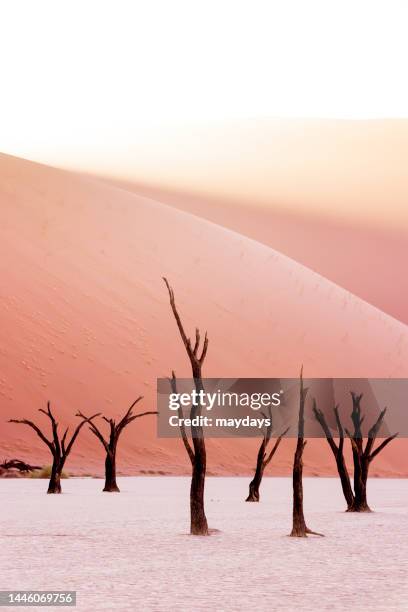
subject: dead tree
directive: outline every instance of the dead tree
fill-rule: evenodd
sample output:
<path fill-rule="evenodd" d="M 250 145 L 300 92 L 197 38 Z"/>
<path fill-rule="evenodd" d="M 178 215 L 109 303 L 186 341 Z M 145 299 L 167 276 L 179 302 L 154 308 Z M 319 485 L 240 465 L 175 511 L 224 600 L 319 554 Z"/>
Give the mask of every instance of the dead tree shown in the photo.
<path fill-rule="evenodd" d="M 278 448 L 282 439 L 290 428 L 287 428 L 277 439 L 277 440 L 267 456 L 267 451 L 272 435 L 273 428 L 271 407 L 269 405 L 268 409 L 269 425 L 265 430 L 261 444 L 258 451 L 257 460 L 254 477 L 253 478 L 249 485 L 249 494 L 245 501 L 248 502 L 259 502 L 260 498 L 259 491 L 265 469 L 272 459 Z"/>
<path fill-rule="evenodd" d="M 373 450 L 375 441 L 384 419 L 386 412 L 386 407 L 381 411 L 376 421 L 368 432 L 367 440 L 365 448 L 361 426 L 364 420 L 364 416 L 362 416 L 360 403 L 364 394 L 358 394 L 351 392 L 353 407 L 351 415 L 351 419 L 353 424 L 353 434 L 346 429 L 345 430 L 351 442 L 353 456 L 354 472 L 354 500 L 352 506 L 347 510 L 351 512 L 371 512 L 367 502 L 367 483 L 369 468 L 372 461 L 398 434 L 397 433 L 385 439 L 377 448 Z"/>
<path fill-rule="evenodd" d="M 178 406 L 178 412 L 179 426 L 181 437 L 187 453 L 191 462 L 192 466 L 194 465 L 194 452 L 190 445 L 186 431 L 183 419 L 184 417 L 182 408 L 180 404 Z M 171 387 L 172 393 L 178 394 L 177 387 L 177 383 L 176 376 L 174 371 L 172 371 L 172 376 L 169 380 Z"/>
<path fill-rule="evenodd" d="M 0 467 L 7 470 L 11 469 L 15 469 L 22 473 L 27 473 L 38 470 L 42 469 L 41 466 L 30 465 L 23 461 L 18 459 L 13 459 L 9 460 L 5 460 L 1 465 L 0 463 Z"/>
<path fill-rule="evenodd" d="M 47 494 L 61 494 L 61 476 L 63 468 L 67 458 L 71 451 L 74 443 L 81 429 L 85 423 L 90 423 L 92 419 L 99 415 L 99 413 L 88 418 L 82 415 L 82 420 L 75 429 L 69 442 L 67 444 L 67 437 L 69 429 L 68 427 L 60 438 L 58 430 L 58 425 L 50 408 L 50 402 L 47 403 L 47 410 L 39 409 L 39 411 L 46 415 L 51 420 L 52 434 L 52 440 L 49 440 L 35 423 L 26 419 L 10 419 L 9 422 L 12 423 L 24 424 L 32 428 L 38 436 L 48 447 L 53 457 L 51 473 Z"/>
<path fill-rule="evenodd" d="M 337 404 L 334 408 L 334 411 L 338 433 L 339 441 L 337 445 L 334 440 L 331 431 L 327 424 L 324 414 L 317 406 L 315 398 L 313 401 L 313 410 L 315 417 L 321 426 L 326 438 L 335 458 L 338 472 L 340 479 L 344 496 L 347 504 L 347 510 L 350 512 L 354 505 L 354 495 L 344 457 L 344 431 L 340 419 Z"/>
<path fill-rule="evenodd" d="M 191 519 L 190 534 L 195 535 L 208 535 L 209 531 L 204 506 L 204 497 L 206 466 L 206 451 L 204 433 L 201 425 L 191 425 L 192 448 L 188 440 L 184 429 L 183 441 L 192 464 L 192 475 L 190 491 L 190 513 Z M 204 342 L 200 351 L 200 332 L 196 327 L 194 347 L 186 334 L 176 307 L 173 290 L 166 278 L 163 278 L 168 290 L 172 310 L 183 343 L 190 361 L 195 387 L 198 393 L 204 390 L 202 379 L 202 367 L 208 350 L 208 336 L 205 332 Z M 198 401 L 196 405 L 192 404 L 190 418 L 201 417 L 201 406 Z M 173 379 L 175 382 L 175 376 L 173 371 Z"/>
<path fill-rule="evenodd" d="M 89 422 L 89 428 L 102 444 L 106 452 L 105 463 L 105 481 L 104 492 L 121 492 L 116 482 L 116 456 L 117 446 L 120 435 L 127 425 L 136 419 L 146 415 L 157 414 L 157 411 L 149 411 L 138 414 L 133 414 L 133 407 L 142 399 L 142 395 L 135 400 L 121 420 L 117 424 L 113 418 L 109 419 L 104 416 L 102 418 L 110 425 L 109 438 L 104 436 L 94 422 Z M 87 418 L 79 412 L 77 415 L 83 418 Z"/>
<path fill-rule="evenodd" d="M 305 403 L 308 390 L 303 384 L 303 375 L 302 368 L 300 376 L 300 394 L 299 407 L 298 430 L 298 435 L 293 467 L 293 525 L 290 537 L 305 537 L 309 534 L 322 536 L 323 535 L 310 530 L 306 525 L 303 509 L 303 452 L 307 442 L 304 438 L 304 415 Z"/>

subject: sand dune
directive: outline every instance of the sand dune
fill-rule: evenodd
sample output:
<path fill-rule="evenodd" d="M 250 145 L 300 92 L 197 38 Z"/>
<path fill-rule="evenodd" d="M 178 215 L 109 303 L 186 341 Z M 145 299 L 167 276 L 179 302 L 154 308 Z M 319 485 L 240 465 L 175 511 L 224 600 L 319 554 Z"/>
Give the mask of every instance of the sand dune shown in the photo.
<path fill-rule="evenodd" d="M 1 295 L 0 393 L 2 418 L 32 416 L 50 398 L 63 423 L 72 423 L 77 408 L 87 412 L 100 410 L 109 415 L 120 415 L 138 394 L 144 394 L 144 408 L 154 408 L 156 376 L 166 376 L 173 367 L 179 376 L 189 376 L 189 368 L 169 308 L 167 296 L 161 277 L 165 274 L 172 282 L 183 319 L 192 331 L 196 324 L 209 331 L 210 345 L 204 374 L 211 376 L 296 376 L 303 362 L 307 376 L 337 376 L 404 377 L 408 375 L 408 331 L 407 327 L 308 269 L 267 246 L 166 205 L 84 177 L 3 155 L 0 159 Z M 154 420 L 143 419 L 125 431 L 119 461 L 123 472 L 132 473 L 147 469 L 179 474 L 189 469 L 180 441 L 156 439 Z M 247 473 L 254 463 L 255 441 L 209 441 L 209 470 L 213 473 Z M 7 424 L 2 427 L 0 454 L 40 461 L 47 459 L 41 444 L 25 427 Z M 73 453 L 67 469 L 83 472 L 101 470 L 102 450 L 89 433 L 85 433 Z M 305 460 L 310 472 L 324 474 L 334 471 L 324 440 L 311 443 Z M 383 453 L 373 470 L 379 474 L 402 475 L 401 442 Z M 288 441 L 277 457 L 273 473 L 290 469 L 292 441 Z"/>
<path fill-rule="evenodd" d="M 233 230 L 267 245 L 285 254 L 329 279 L 347 290 L 405 323 L 408 323 L 408 277 L 402 273 L 403 262 L 408 258 L 408 243 L 406 230 L 372 224 L 369 216 L 366 223 L 355 223 L 338 219 L 333 219 L 326 215 L 296 210 L 288 211 L 276 205 L 263 206 L 249 201 L 222 199 L 125 181 L 109 180 L 114 184 L 141 195 L 155 199 Z"/>
<path fill-rule="evenodd" d="M 151 127 L 132 137 L 125 135 L 126 146 L 119 143 L 93 166 L 93 172 L 127 182 L 129 189 L 191 212 L 264 243 L 309 267 L 396 318 L 408 324 L 408 279 L 403 271 L 403 262 L 408 258 L 407 223 L 408 180 L 403 162 L 408 156 L 408 123 L 407 119 L 358 121 L 353 120 L 256 118 Z M 74 169 L 85 168 L 92 171 L 89 153 L 87 159 L 65 161 Z"/>

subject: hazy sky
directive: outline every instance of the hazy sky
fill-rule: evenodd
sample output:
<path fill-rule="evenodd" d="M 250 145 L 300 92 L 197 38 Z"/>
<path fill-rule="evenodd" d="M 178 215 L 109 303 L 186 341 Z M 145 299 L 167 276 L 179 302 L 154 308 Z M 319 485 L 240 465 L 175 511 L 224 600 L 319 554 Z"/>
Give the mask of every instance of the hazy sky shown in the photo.
<path fill-rule="evenodd" d="M 110 142 L 131 143 L 135 136 L 149 139 L 149 125 L 161 123 L 241 117 L 276 116 L 365 118 L 408 116 L 408 83 L 406 78 L 408 3 L 404 0 L 302 0 L 260 1 L 124 0 L 3 0 L 0 6 L 1 100 L 0 139 L 2 151 L 39 158 L 63 160 L 75 154 L 85 159 L 105 147 L 107 156 Z"/>
<path fill-rule="evenodd" d="M 265 117 L 361 119 L 408 117 L 408 82 L 406 78 L 408 6 L 407 0 L 246 0 L 58 0 L 3 0 L 0 5 L 1 94 L 0 99 L 0 151 L 39 161 L 191 189 L 279 204 L 357 214 L 364 218 L 366 206 L 381 223 L 387 217 L 398 223 L 405 210 L 408 192 L 405 175 L 408 146 L 408 130 L 395 125 L 361 129 L 323 128 L 314 122 L 305 130 L 302 123 L 275 122 L 268 128 Z"/>

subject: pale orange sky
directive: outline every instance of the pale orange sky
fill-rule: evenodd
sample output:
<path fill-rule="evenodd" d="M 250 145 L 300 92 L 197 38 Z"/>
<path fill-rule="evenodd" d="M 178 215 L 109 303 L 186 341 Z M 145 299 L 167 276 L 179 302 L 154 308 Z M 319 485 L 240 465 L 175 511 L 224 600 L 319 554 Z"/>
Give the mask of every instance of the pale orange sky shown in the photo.
<path fill-rule="evenodd" d="M 152 134 L 149 146 L 135 144 L 124 149 L 114 149 L 115 165 L 100 157 L 98 167 L 100 172 L 122 178 L 230 199 L 281 209 L 295 210 L 342 219 L 351 219 L 358 223 L 402 227 L 408 227 L 408 120 L 349 121 L 319 120 L 253 120 L 183 125 L 173 128 L 164 128 Z"/>
<path fill-rule="evenodd" d="M 0 4 L 0 52 L 3 59 L 0 110 L 0 151 L 50 164 L 230 198 L 242 197 L 262 204 L 345 217 L 366 222 L 408 225 L 405 169 L 408 149 L 406 121 L 368 123 L 367 119 L 408 117 L 408 81 L 404 78 L 408 44 L 405 30 L 408 19 L 408 4 L 402 0 L 325 0 L 211 1 L 197 5 L 186 0 L 122 0 L 89 0 L 85 2 L 13 0 Z M 334 123 L 317 121 L 324 116 Z"/>

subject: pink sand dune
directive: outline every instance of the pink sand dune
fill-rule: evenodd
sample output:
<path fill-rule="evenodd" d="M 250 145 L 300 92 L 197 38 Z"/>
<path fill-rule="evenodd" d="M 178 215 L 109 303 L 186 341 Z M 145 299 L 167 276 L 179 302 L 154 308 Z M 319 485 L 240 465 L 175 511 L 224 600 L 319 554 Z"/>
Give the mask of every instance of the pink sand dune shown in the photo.
<path fill-rule="evenodd" d="M 408 327 L 268 246 L 171 207 L 94 180 L 4 155 L 0 157 L 1 291 L 0 395 L 2 419 L 24 416 L 44 420 L 36 411 L 50 399 L 63 424 L 73 424 L 78 409 L 88 413 L 98 410 L 116 416 L 123 412 L 137 395 L 144 394 L 143 409 L 155 408 L 156 376 L 167 376 L 173 367 L 179 376 L 190 376 L 189 366 L 170 311 L 162 276 L 167 276 L 175 289 L 177 301 L 186 325 L 192 332 L 196 324 L 209 332 L 210 342 L 204 375 L 219 377 L 273 377 L 296 376 L 302 363 L 307 376 L 335 376 L 404 377 L 408 375 Z M 149 469 L 181 474 L 189 468 L 181 441 L 156 439 L 154 418 L 145 418 L 130 426 L 123 436 L 118 466 L 126 473 Z M 248 473 L 254 463 L 256 440 L 213 440 L 208 442 L 209 470 L 213 473 Z M 46 462 L 47 454 L 34 433 L 20 425 L 3 424 L 0 442 L 0 454 Z M 89 432 L 83 434 L 66 467 L 82 472 L 102 469 L 102 448 Z M 324 441 L 312 442 L 304 459 L 311 473 L 333 473 L 333 463 Z M 401 475 L 407 471 L 401 460 L 401 441 L 383 452 L 374 469 L 378 474 Z M 275 460 L 275 473 L 289 471 L 293 441 L 289 439 Z"/>
<path fill-rule="evenodd" d="M 322 275 L 403 322 L 408 324 L 408 277 L 403 272 L 404 263 L 408 257 L 407 229 L 374 225 L 368 215 L 365 223 L 348 221 L 326 217 L 321 213 L 309 213 L 299 210 L 288 211 L 278 206 L 264 206 L 248 201 L 234 201 L 161 188 L 156 186 L 114 181 L 114 183 L 138 194 L 153 198 L 233 230 L 267 245 L 285 254 Z"/>

